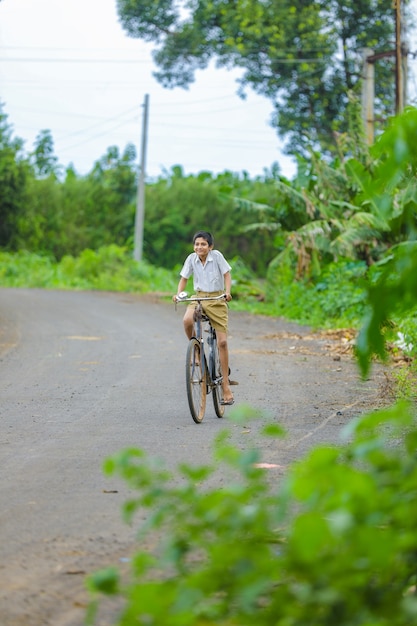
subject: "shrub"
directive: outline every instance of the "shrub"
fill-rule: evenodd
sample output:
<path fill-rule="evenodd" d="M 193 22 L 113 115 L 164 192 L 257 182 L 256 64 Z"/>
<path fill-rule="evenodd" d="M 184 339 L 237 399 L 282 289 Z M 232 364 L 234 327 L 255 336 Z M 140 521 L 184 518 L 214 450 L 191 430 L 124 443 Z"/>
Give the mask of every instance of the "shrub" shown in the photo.
<path fill-rule="evenodd" d="M 325 265 L 314 281 L 305 279 L 295 280 L 294 271 L 290 266 L 289 253 L 281 256 L 280 263 L 272 265 L 269 277 L 270 281 L 267 296 L 268 302 L 277 314 L 300 323 L 315 326 L 329 327 L 358 326 L 365 310 L 366 294 L 364 277 L 367 269 L 364 262 L 343 259 Z"/>
<path fill-rule="evenodd" d="M 96 251 L 86 249 L 77 258 L 69 255 L 63 257 L 61 261 L 57 262 L 49 257 L 22 251 L 14 254 L 0 252 L 0 282 L 2 286 L 19 287 L 42 287 L 47 288 L 104 290 L 108 291 L 149 293 L 175 293 L 178 280 L 173 272 L 152 266 L 145 261 L 136 262 L 126 248 L 113 245 L 105 246 Z"/>
<path fill-rule="evenodd" d="M 89 577 L 88 585 L 94 597 L 90 606 L 89 623 L 93 625 L 100 592 L 124 598 L 124 606 L 117 624 L 125 626 L 159 624 L 178 626 L 210 624 L 261 626 L 351 625 L 408 626 L 417 619 L 416 583 L 417 579 L 417 466 L 415 460 L 417 431 L 411 412 L 403 405 L 356 419 L 348 426 L 343 445 L 318 447 L 293 466 L 281 482 L 274 481 L 259 465 L 259 452 L 254 449 L 242 451 L 229 444 L 227 430 L 221 433 L 214 444 L 214 465 L 197 467 L 181 465 L 174 476 L 138 449 L 125 450 L 105 461 L 106 474 L 120 476 L 137 495 L 124 504 L 124 515 L 130 523 L 138 511 L 148 510 L 149 514 L 140 531 L 141 547 L 147 534 L 157 532 L 160 539 L 156 550 L 141 549 L 133 556 L 130 580 L 124 582 L 114 567 Z M 220 488 L 210 486 L 216 471 L 229 478 Z M 281 435 L 279 427 L 269 426 L 264 429 L 268 436 Z"/>

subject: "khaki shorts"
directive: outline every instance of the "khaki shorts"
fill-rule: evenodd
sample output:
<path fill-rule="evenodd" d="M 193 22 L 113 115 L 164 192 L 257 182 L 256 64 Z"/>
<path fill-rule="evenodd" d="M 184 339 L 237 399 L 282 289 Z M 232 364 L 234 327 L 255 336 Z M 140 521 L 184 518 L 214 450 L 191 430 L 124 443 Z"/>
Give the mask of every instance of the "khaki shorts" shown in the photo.
<path fill-rule="evenodd" d="M 216 301 L 210 301 L 202 302 L 203 310 L 209 319 L 214 329 L 218 331 L 227 333 L 228 323 L 228 307 L 225 300 L 218 300 Z M 202 297 L 214 297 L 223 294 L 223 291 L 209 292 L 203 292 L 199 291 L 191 297 L 201 296 Z M 188 308 L 195 309 L 196 304 L 190 304 Z"/>

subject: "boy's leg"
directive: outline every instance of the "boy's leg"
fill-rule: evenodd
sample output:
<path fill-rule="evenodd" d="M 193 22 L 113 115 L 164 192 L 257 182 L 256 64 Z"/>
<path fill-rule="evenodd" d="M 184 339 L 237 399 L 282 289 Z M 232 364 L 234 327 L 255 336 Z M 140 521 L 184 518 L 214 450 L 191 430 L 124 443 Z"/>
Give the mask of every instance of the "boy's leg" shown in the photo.
<path fill-rule="evenodd" d="M 222 385 L 223 389 L 223 398 L 225 402 L 229 402 L 233 399 L 233 395 L 230 388 L 229 381 L 229 374 L 228 376 L 229 368 L 228 348 L 227 337 L 227 333 L 222 331 L 216 330 L 217 337 L 217 341 L 219 350 L 219 356 L 222 370 L 223 374 L 223 381 Z"/>
<path fill-rule="evenodd" d="M 193 306 L 188 306 L 184 315 L 183 320 L 184 328 L 187 338 L 190 339 L 193 335 L 194 317 L 194 313 L 195 307 Z"/>

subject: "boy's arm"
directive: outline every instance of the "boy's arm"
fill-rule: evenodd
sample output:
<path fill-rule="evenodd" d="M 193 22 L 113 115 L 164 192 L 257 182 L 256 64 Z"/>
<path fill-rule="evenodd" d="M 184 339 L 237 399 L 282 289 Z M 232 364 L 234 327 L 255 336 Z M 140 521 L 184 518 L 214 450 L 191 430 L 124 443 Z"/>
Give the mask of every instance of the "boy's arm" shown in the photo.
<path fill-rule="evenodd" d="M 226 300 L 229 301 L 232 299 L 231 291 L 232 283 L 231 275 L 230 271 L 229 271 L 224 274 L 224 281 L 226 297 Z"/>
<path fill-rule="evenodd" d="M 177 294 L 172 297 L 173 301 L 175 302 L 178 295 L 180 293 L 185 290 L 187 283 L 188 279 L 181 277 L 177 288 Z"/>
<path fill-rule="evenodd" d="M 179 282 L 177 290 L 177 294 L 178 294 L 183 291 L 185 291 L 188 279 L 183 277 L 181 277 Z"/>

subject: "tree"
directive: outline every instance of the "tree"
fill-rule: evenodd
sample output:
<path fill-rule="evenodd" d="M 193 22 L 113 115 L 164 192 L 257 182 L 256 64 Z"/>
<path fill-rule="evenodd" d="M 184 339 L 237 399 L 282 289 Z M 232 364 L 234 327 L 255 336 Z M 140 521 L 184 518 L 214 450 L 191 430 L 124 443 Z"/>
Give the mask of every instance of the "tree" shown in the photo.
<path fill-rule="evenodd" d="M 266 194 L 271 193 L 268 197 L 272 203 L 277 194 L 271 189 L 272 183 L 255 182 L 231 172 L 225 172 L 215 177 L 208 172 L 185 176 L 180 166 L 175 166 L 161 178 L 146 187 L 146 213 L 144 233 L 146 259 L 156 265 L 170 268 L 182 262 L 190 251 L 190 243 L 193 233 L 204 227 L 214 234 L 216 248 L 227 250 L 228 257 L 233 260 L 236 256 L 242 258 L 245 264 L 259 275 L 264 275 L 269 262 L 276 255 L 276 248 L 267 228 L 247 233 L 246 228 L 252 224 L 254 212 L 253 206 L 258 201 L 256 216 L 263 215 L 261 204 Z M 242 197 L 241 202 L 236 196 Z"/>
<path fill-rule="evenodd" d="M 157 3 L 152 0 L 116 0 L 121 25 L 129 35 L 155 43 L 154 59 L 158 67 L 155 77 L 166 87 L 187 87 L 193 82 L 196 69 L 205 69 L 213 58 L 219 66 L 229 68 L 237 67 L 243 70 L 240 81 L 240 95 L 249 87 L 270 100 L 273 106 L 272 124 L 287 141 L 287 153 L 305 153 L 309 144 L 330 151 L 334 149 L 333 130 L 346 131 L 345 113 L 348 102 L 348 90 L 359 90 L 361 79 L 362 49 L 366 47 L 381 51 L 392 50 L 395 30 L 392 0 L 266 0 L 262 2 L 255 0 L 189 0 L 185 2 L 166 0 Z M 376 117 L 383 119 L 394 112 L 392 60 L 386 59 L 376 64 Z"/>
<path fill-rule="evenodd" d="M 36 175 L 40 177 L 46 177 L 52 175 L 56 175 L 58 171 L 58 159 L 54 154 L 54 144 L 51 132 L 50 130 L 41 130 L 37 136 L 35 142 L 35 149 L 31 156 L 33 163 Z"/>
<path fill-rule="evenodd" d="M 23 144 L 21 140 L 13 137 L 11 127 L 8 122 L 7 115 L 2 112 L 2 105 L 0 101 L 0 218 L 0 246 L 13 248 L 15 244 L 18 220 L 23 211 L 25 203 L 27 184 L 31 172 L 29 164 L 23 154 Z"/>
<path fill-rule="evenodd" d="M 93 169 L 87 178 L 88 184 L 88 194 L 85 199 L 85 206 L 88 211 L 88 227 L 91 232 L 89 246 L 95 249 L 101 246 L 112 243 L 124 245 L 133 235 L 134 214 L 137 188 L 135 160 L 136 156 L 136 151 L 133 144 L 128 144 L 121 155 L 117 146 L 109 147 L 105 155 L 95 163 Z"/>

